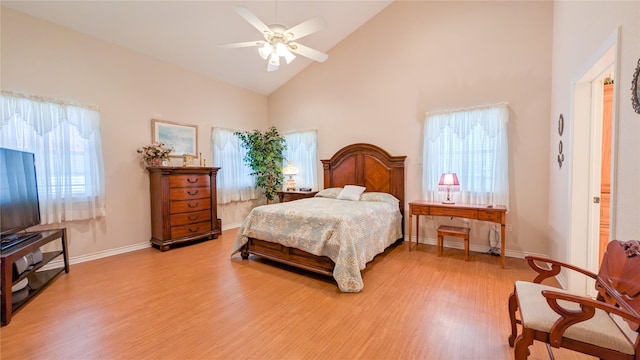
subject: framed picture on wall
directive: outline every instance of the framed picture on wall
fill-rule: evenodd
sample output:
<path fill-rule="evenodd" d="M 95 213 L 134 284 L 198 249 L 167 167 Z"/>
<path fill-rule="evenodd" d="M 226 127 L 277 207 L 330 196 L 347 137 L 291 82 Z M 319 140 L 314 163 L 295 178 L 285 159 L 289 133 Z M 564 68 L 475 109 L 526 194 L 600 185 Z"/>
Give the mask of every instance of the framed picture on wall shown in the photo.
<path fill-rule="evenodd" d="M 197 126 L 178 123 L 161 120 L 152 119 L 152 141 L 164 143 L 165 145 L 174 149 L 174 152 L 172 152 L 171 157 L 183 157 L 184 154 L 190 154 L 196 159 L 198 155 L 197 132 Z"/>

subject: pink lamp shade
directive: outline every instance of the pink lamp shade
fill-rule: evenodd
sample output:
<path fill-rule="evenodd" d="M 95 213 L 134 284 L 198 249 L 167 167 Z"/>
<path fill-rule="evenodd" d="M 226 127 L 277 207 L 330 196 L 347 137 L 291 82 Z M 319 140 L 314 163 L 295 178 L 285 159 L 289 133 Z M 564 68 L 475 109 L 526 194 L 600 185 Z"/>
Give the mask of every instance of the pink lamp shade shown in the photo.
<path fill-rule="evenodd" d="M 447 191 L 447 199 L 442 203 L 449 204 L 455 203 L 451 201 L 450 192 L 456 192 L 460 191 L 460 186 L 459 181 L 455 173 L 443 173 L 438 184 L 439 191 Z"/>

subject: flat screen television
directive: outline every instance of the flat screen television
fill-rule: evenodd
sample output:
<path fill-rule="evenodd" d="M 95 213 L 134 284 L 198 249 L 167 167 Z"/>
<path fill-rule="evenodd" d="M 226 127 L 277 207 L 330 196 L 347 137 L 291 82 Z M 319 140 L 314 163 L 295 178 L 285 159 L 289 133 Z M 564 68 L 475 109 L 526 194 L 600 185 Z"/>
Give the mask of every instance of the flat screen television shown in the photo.
<path fill-rule="evenodd" d="M 26 152 L 2 148 L 0 148 L 0 237 L 4 241 L 9 238 L 16 238 L 16 234 L 30 227 L 37 225 L 41 222 L 36 178 L 35 159 L 34 154 Z"/>

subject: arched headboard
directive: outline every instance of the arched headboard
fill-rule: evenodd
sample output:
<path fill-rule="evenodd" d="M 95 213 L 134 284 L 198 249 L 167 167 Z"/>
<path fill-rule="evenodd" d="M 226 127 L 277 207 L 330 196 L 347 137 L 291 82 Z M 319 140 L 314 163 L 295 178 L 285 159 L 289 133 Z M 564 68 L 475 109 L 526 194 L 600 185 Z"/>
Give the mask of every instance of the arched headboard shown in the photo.
<path fill-rule="evenodd" d="M 400 200 L 399 207 L 404 216 L 405 199 L 404 192 L 404 162 L 407 156 L 392 156 L 384 150 L 374 145 L 363 143 L 357 143 L 345 147 L 336 152 L 330 160 L 321 160 L 324 171 L 324 188 L 337 187 L 343 187 L 347 185 L 353 185 L 364 186 L 368 192 L 387 192 Z"/>

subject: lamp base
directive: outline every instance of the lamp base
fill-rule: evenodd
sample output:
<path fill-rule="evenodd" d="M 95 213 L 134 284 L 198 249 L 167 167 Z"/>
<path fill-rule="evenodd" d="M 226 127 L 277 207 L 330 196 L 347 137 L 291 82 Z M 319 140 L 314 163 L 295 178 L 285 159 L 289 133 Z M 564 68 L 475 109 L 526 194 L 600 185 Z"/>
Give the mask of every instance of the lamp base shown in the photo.
<path fill-rule="evenodd" d="M 443 201 L 442 204 L 455 204 L 455 202 L 451 201 Z"/>
<path fill-rule="evenodd" d="M 293 179 L 289 179 L 285 181 L 286 191 L 295 191 L 295 186 L 296 184 L 294 180 Z"/>

